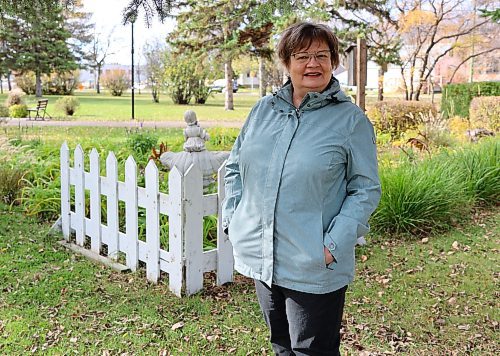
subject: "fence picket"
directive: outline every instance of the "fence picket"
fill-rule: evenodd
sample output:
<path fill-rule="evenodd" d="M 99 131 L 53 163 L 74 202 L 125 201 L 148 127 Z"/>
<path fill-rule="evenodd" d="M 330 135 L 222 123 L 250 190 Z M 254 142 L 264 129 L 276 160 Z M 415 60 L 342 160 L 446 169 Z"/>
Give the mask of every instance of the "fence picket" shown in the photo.
<path fill-rule="evenodd" d="M 169 275 L 169 289 L 176 295 L 180 297 L 182 292 L 183 282 L 183 252 L 182 231 L 183 225 L 182 220 L 183 216 L 182 201 L 182 193 L 184 184 L 182 175 L 175 166 L 174 166 L 169 175 L 169 179 L 168 183 L 169 187 L 169 193 L 171 205 L 171 214 L 169 217 L 169 250 L 171 258 L 170 262 L 173 266 L 172 271 Z"/>
<path fill-rule="evenodd" d="M 63 236 L 66 241 L 69 241 L 70 233 L 70 180 L 69 176 L 70 172 L 69 149 L 66 140 L 62 145 L 60 150 L 60 154 L 61 188 L 61 218 L 62 230 Z"/>
<path fill-rule="evenodd" d="M 145 170 L 146 190 L 146 198 L 147 202 L 146 207 L 146 246 L 147 253 L 146 276 L 149 281 L 157 283 L 160 274 L 159 265 L 160 238 L 159 215 L 159 193 L 158 170 L 154 161 L 150 160 Z"/>
<path fill-rule="evenodd" d="M 93 148 L 90 154 L 90 177 L 89 181 L 90 197 L 90 221 L 88 234 L 91 238 L 91 250 L 98 255 L 100 252 L 102 242 L 101 225 L 102 222 L 101 217 L 101 195 L 100 172 L 100 161 L 99 154 L 95 148 Z"/>
<path fill-rule="evenodd" d="M 190 295 L 195 293 L 203 288 L 203 206 L 202 202 L 203 194 L 203 182 L 201 172 L 197 166 L 191 165 L 185 173 L 184 177 L 183 198 L 185 211 L 183 224 L 184 236 L 186 267 L 186 294 Z"/>
<path fill-rule="evenodd" d="M 217 285 L 221 285 L 228 282 L 232 282 L 233 278 L 234 260 L 232 246 L 228 236 L 223 231 L 221 215 L 221 206 L 225 196 L 224 184 L 225 168 L 225 163 L 219 168 L 217 181 L 218 187 L 218 208 L 217 215 L 218 215 L 217 226 Z"/>
<path fill-rule="evenodd" d="M 118 191 L 118 170 L 116 157 L 113 152 L 110 152 L 106 160 L 107 196 L 107 225 L 108 257 L 117 261 L 119 249 L 119 228 Z"/>
<path fill-rule="evenodd" d="M 138 204 L 137 181 L 137 166 L 135 161 L 132 156 L 129 156 L 125 165 L 125 192 L 123 193 L 125 198 L 126 222 L 126 239 L 124 249 L 126 253 L 126 264 L 132 271 L 136 271 L 138 264 Z"/>
<path fill-rule="evenodd" d="M 74 160 L 75 182 L 75 222 L 76 244 L 83 247 L 84 243 L 86 234 L 85 227 L 85 182 L 84 178 L 85 174 L 84 167 L 84 156 L 82 147 L 78 144 L 74 152 Z"/>

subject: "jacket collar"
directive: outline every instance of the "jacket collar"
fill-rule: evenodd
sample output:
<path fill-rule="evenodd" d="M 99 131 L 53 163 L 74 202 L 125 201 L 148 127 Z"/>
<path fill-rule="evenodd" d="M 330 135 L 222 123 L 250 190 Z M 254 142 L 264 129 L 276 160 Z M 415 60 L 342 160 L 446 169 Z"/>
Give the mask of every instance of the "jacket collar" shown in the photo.
<path fill-rule="evenodd" d="M 351 101 L 341 90 L 338 80 L 333 75 L 326 89 L 322 93 L 314 92 L 309 92 L 303 99 L 298 110 L 311 110 L 319 108 L 332 103 L 347 102 Z M 274 104 L 273 107 L 277 108 L 290 105 L 294 107 L 292 98 L 293 86 L 290 79 L 280 89 L 273 94 L 274 97 L 281 100 L 273 100 Z"/>

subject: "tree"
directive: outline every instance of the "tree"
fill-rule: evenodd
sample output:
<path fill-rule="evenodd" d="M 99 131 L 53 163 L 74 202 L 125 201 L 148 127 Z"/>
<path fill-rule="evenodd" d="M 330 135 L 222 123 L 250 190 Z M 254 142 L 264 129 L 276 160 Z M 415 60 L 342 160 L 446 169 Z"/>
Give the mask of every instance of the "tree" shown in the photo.
<path fill-rule="evenodd" d="M 153 102 L 159 103 L 159 96 L 161 87 L 163 83 L 165 70 L 165 66 L 166 48 L 160 41 L 157 40 L 153 42 L 146 43 L 144 47 L 143 52 L 145 59 L 145 71 L 147 83 L 151 89 L 152 97 Z"/>
<path fill-rule="evenodd" d="M 63 13 L 65 21 L 64 25 L 66 29 L 71 35 L 68 39 L 68 44 L 76 61 L 83 67 L 89 60 L 89 55 L 87 50 L 93 41 L 94 37 L 94 28 L 95 26 L 91 21 L 92 14 L 88 12 L 83 11 L 83 4 L 82 0 L 74 0 L 72 6 L 64 8 Z"/>
<path fill-rule="evenodd" d="M 106 60 L 109 56 L 113 54 L 110 50 L 111 44 L 111 38 L 113 34 L 114 28 L 113 28 L 104 39 L 102 34 L 97 32 L 94 24 L 94 32 L 92 41 L 90 49 L 88 54 L 87 61 L 87 65 L 95 71 L 96 78 L 95 82 L 96 90 L 97 94 L 100 94 L 100 84 L 102 69 L 104 65 Z"/>
<path fill-rule="evenodd" d="M 366 38 L 368 47 L 369 56 L 379 67 L 378 92 L 378 100 L 382 102 L 384 91 L 384 77 L 389 64 L 400 64 L 399 53 L 401 46 L 400 39 L 397 32 L 397 21 L 391 18 L 391 9 L 390 5 L 387 1 L 362 0 L 360 1 L 344 1 L 331 5 L 322 6 L 323 8 L 336 23 L 341 28 L 336 31 L 344 47 L 352 43 L 356 43 L 357 37 L 361 37 Z"/>
<path fill-rule="evenodd" d="M 8 63 L 13 63 L 13 69 L 22 73 L 30 70 L 35 72 L 36 82 L 36 94 L 38 98 L 42 95 L 41 76 L 45 74 L 49 75 L 52 71 L 64 72 L 76 69 L 75 60 L 68 47 L 67 41 L 70 35 L 64 28 L 64 20 L 62 14 L 62 8 L 57 1 L 41 3 L 35 8 L 26 8 L 24 12 L 21 11 L 17 14 L 3 16 L 2 21 L 4 48 L 0 56 L 7 59 Z"/>
<path fill-rule="evenodd" d="M 431 79 L 431 74 L 438 61 L 452 51 L 461 47 L 464 39 L 476 30 L 488 24 L 488 19 L 475 20 L 475 15 L 469 0 L 457 0 L 452 2 L 445 0 L 422 0 L 417 2 L 397 0 L 395 4 L 399 14 L 398 23 L 398 30 L 404 43 L 401 55 L 402 62 L 401 71 L 403 77 L 407 100 L 419 100 L 424 83 Z"/>

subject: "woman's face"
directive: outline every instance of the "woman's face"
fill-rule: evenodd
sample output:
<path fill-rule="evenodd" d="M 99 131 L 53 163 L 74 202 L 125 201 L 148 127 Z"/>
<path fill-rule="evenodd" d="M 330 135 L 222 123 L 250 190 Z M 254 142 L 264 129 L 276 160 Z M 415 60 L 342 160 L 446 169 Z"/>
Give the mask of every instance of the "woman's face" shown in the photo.
<path fill-rule="evenodd" d="M 309 92 L 321 92 L 326 88 L 331 78 L 333 68 L 331 62 L 331 55 L 330 50 L 326 42 L 321 41 L 313 41 L 309 47 L 296 50 L 292 55 L 290 59 L 290 63 L 288 69 L 295 94 L 301 97 L 305 96 Z M 310 56 L 307 60 L 307 53 L 316 53 L 316 56 Z"/>

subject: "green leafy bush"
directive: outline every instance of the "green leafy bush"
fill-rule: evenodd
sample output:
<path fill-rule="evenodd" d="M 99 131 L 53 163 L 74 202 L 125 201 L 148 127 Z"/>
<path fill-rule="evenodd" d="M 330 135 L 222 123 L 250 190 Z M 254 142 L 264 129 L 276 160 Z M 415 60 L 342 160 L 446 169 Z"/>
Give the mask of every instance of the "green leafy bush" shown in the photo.
<path fill-rule="evenodd" d="M 56 106 L 66 114 L 66 115 L 71 116 L 76 112 L 76 110 L 80 105 L 79 99 L 73 96 L 67 96 L 61 98 L 56 101 Z"/>
<path fill-rule="evenodd" d="M 158 140 L 157 136 L 149 133 L 149 132 L 138 131 L 130 134 L 127 140 L 127 144 L 129 148 L 133 151 L 142 155 L 144 155 L 151 152 L 152 148 L 156 146 Z"/>
<path fill-rule="evenodd" d="M 130 80 L 127 75 L 125 71 L 121 70 L 113 70 L 103 76 L 102 81 L 103 83 L 113 96 L 121 96 L 123 92 L 130 87 Z"/>
<path fill-rule="evenodd" d="M 15 201 L 18 196 L 19 192 L 23 185 L 22 179 L 25 173 L 21 169 L 2 166 L 0 169 L 0 198 L 4 203 L 10 204 Z"/>
<path fill-rule="evenodd" d="M 378 102 L 371 107 L 367 114 L 370 119 L 373 123 L 377 131 L 390 134 L 392 138 L 396 138 L 409 129 L 416 129 L 420 123 L 419 114 L 425 114 L 432 113 L 433 115 L 437 114 L 436 108 L 430 103 L 412 101 L 396 100 L 386 101 Z"/>
<path fill-rule="evenodd" d="M 25 93 L 21 90 L 17 88 L 9 92 L 8 96 L 5 102 L 5 106 L 9 108 L 10 107 L 14 105 L 19 105 L 24 104 L 24 101 Z"/>
<path fill-rule="evenodd" d="M 470 121 L 474 122 L 476 125 L 478 124 L 493 131 L 500 131 L 500 96 L 483 96 L 481 97 L 476 97 L 472 99 L 469 110 L 469 115 Z"/>
<path fill-rule="evenodd" d="M 13 118 L 23 118 L 28 116 L 28 112 L 27 107 L 25 104 L 22 104 L 18 105 L 13 105 L 9 107 L 9 116 Z"/>
<path fill-rule="evenodd" d="M 474 97 L 485 96 L 500 96 L 500 82 L 477 82 L 479 83 L 474 83 L 452 84 L 444 86 L 442 95 L 441 110 L 446 117 L 451 117 L 457 115 L 463 117 L 468 117 L 469 113 L 469 107 L 471 102 Z"/>

